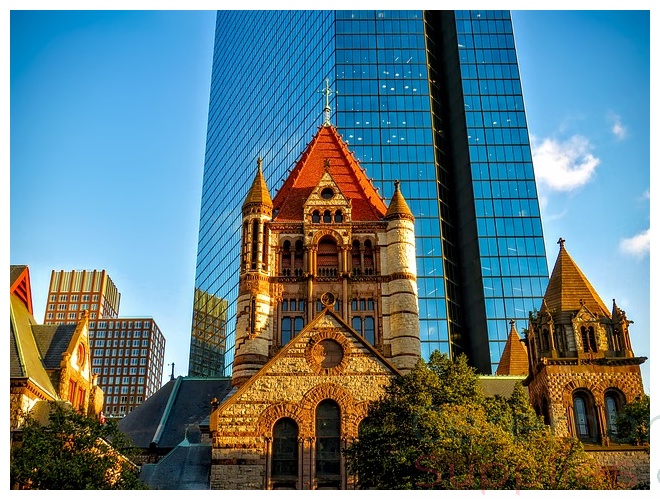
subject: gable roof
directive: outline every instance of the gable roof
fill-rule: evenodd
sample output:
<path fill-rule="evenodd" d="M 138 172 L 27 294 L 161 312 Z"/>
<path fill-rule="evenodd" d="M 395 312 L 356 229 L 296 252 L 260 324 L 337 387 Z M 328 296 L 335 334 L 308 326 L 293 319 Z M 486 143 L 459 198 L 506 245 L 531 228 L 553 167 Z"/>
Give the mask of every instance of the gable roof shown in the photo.
<path fill-rule="evenodd" d="M 394 374 L 400 375 L 399 370 L 392 365 L 386 358 L 360 335 L 338 315 L 333 312 L 330 308 L 326 307 L 312 320 L 305 327 L 262 366 L 258 372 L 254 374 L 240 386 L 237 390 L 232 393 L 223 401 L 218 398 L 221 402 L 219 409 L 220 413 L 226 407 L 230 405 L 249 389 L 258 378 L 269 370 L 272 365 L 279 361 L 282 357 L 286 356 L 288 351 L 292 349 L 300 349 L 295 345 L 296 341 L 309 334 L 310 331 L 315 329 L 325 318 L 329 318 L 341 326 L 344 334 L 367 349 L 375 358 Z"/>
<path fill-rule="evenodd" d="M 199 427 L 211 414 L 211 401 L 214 397 L 221 401 L 232 388 L 230 377 L 205 378 L 199 377 L 179 377 L 168 382 L 131 412 L 119 421 L 118 428 L 130 438 L 135 447 L 146 449 L 153 443 L 160 448 L 173 448 L 184 440 L 187 431 L 190 442 L 199 441 Z"/>
<path fill-rule="evenodd" d="M 515 326 L 515 321 L 511 320 L 511 326 L 509 334 L 496 371 L 496 375 L 528 375 L 528 357 L 526 348 L 521 341 Z"/>
<path fill-rule="evenodd" d="M 57 399 L 57 392 L 44 366 L 38 346 L 33 334 L 33 326 L 36 322 L 23 301 L 15 295 L 10 295 L 10 378 L 21 378 L 30 380 L 54 399 Z"/>
<path fill-rule="evenodd" d="M 24 265 L 10 265 L 10 295 L 14 295 L 21 299 L 25 305 L 29 313 L 33 315 L 33 307 L 32 300 L 30 279 L 28 266 Z"/>
<path fill-rule="evenodd" d="M 352 221 L 369 221 L 380 220 L 385 216 L 387 209 L 385 203 L 339 135 L 333 125 L 320 126 L 318 131 L 278 192 L 273 200 L 273 207 L 277 214 L 273 219 L 277 221 L 303 221 L 303 205 L 326 171 L 324 166 L 326 158 L 330 163 L 329 171 L 343 195 L 352 201 Z"/>
<path fill-rule="evenodd" d="M 587 278 L 567 252 L 564 246 L 564 239 L 559 239 L 560 250 L 547 287 L 542 307 L 540 312 L 551 311 L 559 312 L 570 311 L 576 311 L 582 309 L 582 300 L 589 311 L 609 318 L 611 314 Z"/>

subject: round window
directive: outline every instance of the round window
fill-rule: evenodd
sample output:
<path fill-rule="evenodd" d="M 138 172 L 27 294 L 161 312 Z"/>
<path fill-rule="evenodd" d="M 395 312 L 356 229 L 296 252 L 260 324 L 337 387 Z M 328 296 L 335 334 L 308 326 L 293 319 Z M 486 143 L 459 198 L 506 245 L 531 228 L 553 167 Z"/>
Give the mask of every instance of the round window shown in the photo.
<path fill-rule="evenodd" d="M 328 200 L 329 199 L 330 199 L 334 196 L 334 192 L 332 188 L 326 187 L 321 192 L 321 197 Z"/>
<path fill-rule="evenodd" d="M 331 339 L 324 339 L 314 346 L 312 353 L 312 355 L 316 363 L 321 367 L 326 369 L 335 367 L 339 365 L 343 358 L 343 348 L 339 343 Z"/>

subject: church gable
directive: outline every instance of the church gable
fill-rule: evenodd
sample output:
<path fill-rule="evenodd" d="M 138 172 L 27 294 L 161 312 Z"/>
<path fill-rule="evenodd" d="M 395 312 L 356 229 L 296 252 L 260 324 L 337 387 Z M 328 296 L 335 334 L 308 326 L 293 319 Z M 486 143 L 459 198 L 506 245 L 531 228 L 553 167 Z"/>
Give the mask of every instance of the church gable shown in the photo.
<path fill-rule="evenodd" d="M 388 384 L 391 377 L 400 373 L 385 358 L 329 309 L 325 309 L 294 338 L 286 345 L 256 374 L 249 380 L 224 404 L 219 409 L 220 413 L 233 404 L 243 404 L 257 397 L 263 404 L 267 402 L 264 397 L 273 402 L 289 401 L 298 402 L 304 397 L 305 393 L 317 385 L 329 383 L 344 387 L 352 394 L 354 399 L 361 401 L 373 399 L 374 392 L 378 392 L 374 385 L 382 387 Z"/>

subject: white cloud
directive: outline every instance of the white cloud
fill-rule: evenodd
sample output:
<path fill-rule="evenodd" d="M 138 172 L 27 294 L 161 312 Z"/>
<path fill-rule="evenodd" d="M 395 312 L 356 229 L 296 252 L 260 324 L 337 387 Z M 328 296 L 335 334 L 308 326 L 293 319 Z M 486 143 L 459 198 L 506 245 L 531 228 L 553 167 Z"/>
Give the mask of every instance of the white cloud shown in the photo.
<path fill-rule="evenodd" d="M 650 252 L 650 229 L 648 229 L 630 238 L 625 238 L 620 241 L 619 246 L 620 250 L 624 253 L 639 257 L 642 257 Z"/>
<path fill-rule="evenodd" d="M 591 180 L 600 161 L 599 159 L 590 153 L 593 148 L 587 139 L 578 135 L 576 135 L 563 142 L 552 138 L 543 138 L 538 146 L 532 148 L 533 160 L 537 182 L 547 185 L 550 189 L 558 191 L 571 191 L 586 184 Z M 536 138 L 532 137 L 532 142 L 537 142 Z"/>
<path fill-rule="evenodd" d="M 615 137 L 619 140 L 623 140 L 627 135 L 627 128 L 622 124 L 620 116 L 611 113 L 609 118 L 612 123 L 611 131 Z"/>

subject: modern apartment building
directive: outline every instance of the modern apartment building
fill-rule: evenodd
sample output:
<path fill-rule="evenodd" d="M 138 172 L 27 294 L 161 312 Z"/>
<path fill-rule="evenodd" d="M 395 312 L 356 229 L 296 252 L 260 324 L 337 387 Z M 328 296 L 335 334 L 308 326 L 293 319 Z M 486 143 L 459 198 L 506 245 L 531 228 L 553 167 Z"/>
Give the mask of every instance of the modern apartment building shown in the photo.
<path fill-rule="evenodd" d="M 215 332 L 226 337 L 214 344 L 226 346 L 224 363 L 217 363 L 217 375 L 230 373 L 234 352 L 241 237 L 241 206 L 251 184 L 257 157 L 263 158 L 263 175 L 270 189 L 276 193 L 322 122 L 327 103 L 331 108 L 331 120 L 384 200 L 391 199 L 396 179 L 415 219 L 421 351 L 424 358 L 436 349 L 454 354 L 465 352 L 481 373 L 494 373 L 507 339 L 511 319 L 526 322 L 530 311 L 538 309 L 549 278 L 511 17 L 509 11 L 361 11 L 218 11 L 217 18 L 199 232 L 190 374 L 196 375 L 192 349 L 201 324 L 214 324 L 199 320 L 212 302 L 227 304 L 221 315 L 227 327 Z"/>
<path fill-rule="evenodd" d="M 103 390 L 105 397 L 104 410 L 106 417 L 123 417 L 131 411 L 159 389 L 162 383 L 164 355 L 165 351 L 165 338 L 153 318 L 147 317 L 125 318 L 91 320 L 89 331 L 92 360 L 92 371 L 98 374 L 98 384 Z"/>
<path fill-rule="evenodd" d="M 92 364 L 92 371 L 98 375 L 99 384 L 105 396 L 104 409 L 106 417 L 123 417 L 151 395 L 156 392 L 162 382 L 165 347 L 165 338 L 152 317 L 119 317 L 120 292 L 105 270 L 82 270 L 64 271 L 52 271 L 44 320 L 44 324 L 76 324 L 85 310 L 89 311 L 89 334 Z"/>

